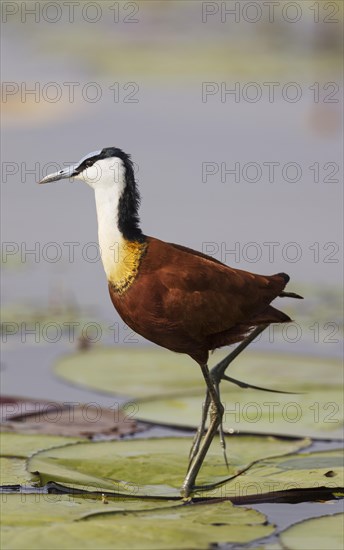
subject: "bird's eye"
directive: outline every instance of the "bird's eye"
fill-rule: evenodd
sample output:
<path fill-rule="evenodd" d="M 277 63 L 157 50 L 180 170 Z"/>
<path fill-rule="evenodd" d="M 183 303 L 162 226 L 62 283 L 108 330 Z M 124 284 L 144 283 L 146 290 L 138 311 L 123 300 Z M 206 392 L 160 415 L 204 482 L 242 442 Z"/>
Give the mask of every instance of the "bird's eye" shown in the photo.
<path fill-rule="evenodd" d="M 87 160 L 85 164 L 86 164 L 86 167 L 89 167 L 93 165 L 93 161 L 91 160 Z"/>

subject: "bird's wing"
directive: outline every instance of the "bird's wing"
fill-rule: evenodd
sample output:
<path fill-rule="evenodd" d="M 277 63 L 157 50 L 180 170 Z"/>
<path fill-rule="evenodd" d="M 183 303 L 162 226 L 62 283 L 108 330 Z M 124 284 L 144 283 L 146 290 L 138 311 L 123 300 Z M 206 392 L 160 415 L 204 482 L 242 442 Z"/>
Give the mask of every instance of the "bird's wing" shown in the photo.
<path fill-rule="evenodd" d="M 260 314 L 283 289 L 286 283 L 281 276 L 262 276 L 231 268 L 200 253 L 180 246 L 162 242 L 155 239 L 150 239 L 148 256 L 161 259 L 156 264 L 153 280 L 165 291 L 160 293 L 161 305 L 161 313 L 165 313 L 166 318 L 177 318 L 191 334 L 200 336 L 224 331 Z"/>

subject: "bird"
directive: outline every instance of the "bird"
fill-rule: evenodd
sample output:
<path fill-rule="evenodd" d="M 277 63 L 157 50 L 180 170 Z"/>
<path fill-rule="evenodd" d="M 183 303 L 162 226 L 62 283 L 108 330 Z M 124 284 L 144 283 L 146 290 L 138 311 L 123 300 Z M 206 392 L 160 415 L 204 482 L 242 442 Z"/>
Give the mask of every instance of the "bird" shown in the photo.
<path fill-rule="evenodd" d="M 290 278 L 287 274 L 261 275 L 233 268 L 203 253 L 179 244 L 169 243 L 142 233 L 139 215 L 140 195 L 134 172 L 134 165 L 130 155 L 116 147 L 106 147 L 85 156 L 77 163 L 44 177 L 38 183 L 43 184 L 65 179 L 81 180 L 89 185 L 95 192 L 99 245 L 111 300 L 120 317 L 134 331 L 148 340 L 170 351 L 189 355 L 200 367 L 206 386 L 206 394 L 200 426 L 197 431 L 190 453 L 186 475 L 181 487 L 181 497 L 190 500 L 200 487 L 196 486 L 196 479 L 212 441 L 219 430 L 223 446 L 224 444 L 222 421 L 224 408 L 221 402 L 219 389 L 221 380 L 228 380 L 244 387 L 262 388 L 241 382 L 226 375 L 225 371 L 229 364 L 264 330 L 272 323 L 287 323 L 291 321 L 289 316 L 270 304 L 276 297 L 303 298 L 298 294 L 284 290 Z M 210 370 L 208 364 L 209 354 L 216 349 L 233 344 L 239 344 L 226 358 Z M 208 414 L 210 423 L 205 431 Z"/>

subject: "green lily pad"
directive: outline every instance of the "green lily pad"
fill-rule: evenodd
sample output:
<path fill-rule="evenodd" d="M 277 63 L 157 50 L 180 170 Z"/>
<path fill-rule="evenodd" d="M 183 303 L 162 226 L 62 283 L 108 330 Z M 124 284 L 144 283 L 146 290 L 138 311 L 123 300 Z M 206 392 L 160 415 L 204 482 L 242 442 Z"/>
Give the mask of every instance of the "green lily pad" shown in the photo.
<path fill-rule="evenodd" d="M 78 438 L 44 435 L 32 435 L 0 432 L 0 456 L 5 457 L 9 457 L 26 458 L 39 451 L 53 447 L 75 442 L 82 440 Z"/>
<path fill-rule="evenodd" d="M 131 349 L 118 347 L 106 348 L 93 349 L 87 353 L 75 353 L 65 357 L 56 364 L 55 371 L 58 375 L 73 383 L 112 394 L 122 394 L 140 399 L 176 395 L 180 396 L 204 392 L 205 384 L 198 365 L 188 355 L 176 354 L 157 348 L 149 348 Z M 246 352 L 237 358 L 228 369 L 227 374 L 256 385 L 264 385 L 269 388 L 299 392 L 316 385 L 332 388 L 342 381 L 341 361 L 337 360 L 294 355 L 254 352 Z M 220 350 L 214 356 L 218 362 L 227 355 L 228 351 Z M 216 362 L 212 357 L 212 364 Z"/>
<path fill-rule="evenodd" d="M 31 435 L 1 432 L 0 437 L 0 486 L 31 485 L 37 483 L 37 478 L 26 470 L 26 459 L 33 454 L 41 450 L 48 449 L 55 446 L 63 445 L 68 443 L 80 441 L 78 438 L 62 437 L 45 435 Z"/>
<path fill-rule="evenodd" d="M 246 389 L 232 388 L 229 392 L 227 387 L 226 391 L 221 391 L 221 400 L 225 408 L 224 417 L 224 428 L 228 433 L 239 432 L 269 434 L 292 436 L 306 436 L 327 439 L 343 439 L 343 417 L 342 392 L 340 388 L 312 388 L 309 393 L 301 395 L 285 395 L 268 393 Z M 165 398 L 157 400 L 138 402 L 131 405 L 137 411 L 136 415 L 143 421 L 173 426 L 188 427 L 196 426 L 200 422 L 201 408 L 205 396 L 182 397 Z"/>
<path fill-rule="evenodd" d="M 117 347 L 111 348 L 99 348 L 91 350 L 86 354 L 76 353 L 65 357 L 58 362 L 54 371 L 61 377 L 76 384 L 114 395 L 119 394 L 141 398 L 165 395 L 182 394 L 186 395 L 195 390 L 195 381 L 198 385 L 198 389 L 204 389 L 200 369 L 192 359 L 185 355 L 175 354 L 159 349 L 142 348 L 138 349 L 132 349 Z"/>
<path fill-rule="evenodd" d="M 51 494 L 23 494 L 4 494 L 2 497 L 2 511 L 1 516 L 3 525 L 8 527 L 41 526 L 49 524 L 76 520 L 96 514 L 113 512 L 119 513 L 133 511 L 147 510 L 174 505 L 174 501 L 156 501 L 140 499 L 116 498 L 107 497 L 106 499 L 100 495 L 83 497 L 71 495 Z"/>
<path fill-rule="evenodd" d="M 236 359 L 228 370 L 230 376 L 257 385 L 293 392 L 305 392 L 300 395 L 283 395 L 248 389 L 241 389 L 223 380 L 221 387 L 221 397 L 225 407 L 224 428 L 231 433 L 238 430 L 253 433 L 311 436 L 325 438 L 343 438 L 342 365 L 338 360 L 299 356 L 259 353 L 246 353 Z M 55 368 L 58 375 L 76 384 L 113 394 L 131 395 L 140 401 L 132 401 L 128 415 L 154 423 L 193 427 L 197 426 L 200 420 L 201 405 L 204 399 L 205 385 L 198 366 L 187 356 L 156 349 L 145 349 L 101 348 L 85 354 L 74 354 L 61 360 Z M 227 354 L 222 351 L 216 355 L 220 359 Z"/>
<path fill-rule="evenodd" d="M 25 460 L 16 458 L 12 458 L 0 457 L 0 486 L 26 485 L 32 483 L 34 480 L 32 475 L 28 473 L 26 469 Z"/>
<path fill-rule="evenodd" d="M 29 459 L 28 471 L 39 474 L 42 485 L 52 480 L 66 486 L 85 490 L 108 491 L 113 493 L 136 497 L 142 496 L 179 498 L 179 490 L 186 472 L 188 454 L 191 443 L 190 438 L 172 438 L 158 439 L 142 439 L 135 440 L 80 443 L 40 452 Z M 244 437 L 230 436 L 228 440 L 229 471 L 225 466 L 219 441 L 215 440 L 209 452 L 199 475 L 198 484 L 211 484 L 222 481 L 237 474 L 254 462 L 272 456 L 286 455 L 310 444 L 307 440 L 290 441 L 267 437 Z M 224 496 L 219 489 L 213 496 Z"/>
<path fill-rule="evenodd" d="M 101 501 L 56 495 L 7 495 L 2 520 L 4 526 L 2 534 L 2 545 L 9 550 L 53 549 L 58 550 L 66 549 L 70 550 L 84 548 L 110 550 L 129 548 L 147 550 L 155 549 L 164 550 L 179 548 L 184 549 L 196 548 L 207 549 L 212 542 L 233 542 L 244 543 L 268 536 L 274 531 L 274 526 L 267 524 L 265 515 L 256 511 L 234 506 L 229 502 L 209 504 L 185 505 L 178 503 L 126 499 L 121 501 L 111 501 L 105 506 Z"/>
<path fill-rule="evenodd" d="M 333 451 L 304 453 L 262 460 L 255 464 L 250 469 L 245 472 L 245 475 L 235 479 L 221 488 L 223 496 L 229 497 L 234 496 L 240 491 L 242 495 L 257 494 L 261 494 L 278 491 L 285 491 L 297 489 L 316 488 L 324 487 L 333 488 L 344 486 L 344 472 L 342 454 L 341 448 Z M 330 476 L 327 475 L 331 472 Z"/>
<path fill-rule="evenodd" d="M 76 304 L 70 303 L 70 297 L 62 300 L 54 306 L 47 304 L 34 307 L 30 304 L 21 303 L 1 308 L 0 314 L 1 314 L 0 332 L 7 329 L 7 323 L 14 323 L 18 325 L 24 322 L 29 324 L 37 322 L 46 323 L 51 322 L 60 323 L 61 327 L 64 323 L 77 321 L 82 322 L 94 320 L 94 313 L 86 309 L 82 309 Z"/>
<path fill-rule="evenodd" d="M 341 550 L 344 546 L 344 514 L 333 514 L 335 515 L 324 516 L 303 521 L 292 526 L 281 533 L 280 536 L 283 546 L 287 550 L 308 550 L 315 547 L 318 550 Z"/>

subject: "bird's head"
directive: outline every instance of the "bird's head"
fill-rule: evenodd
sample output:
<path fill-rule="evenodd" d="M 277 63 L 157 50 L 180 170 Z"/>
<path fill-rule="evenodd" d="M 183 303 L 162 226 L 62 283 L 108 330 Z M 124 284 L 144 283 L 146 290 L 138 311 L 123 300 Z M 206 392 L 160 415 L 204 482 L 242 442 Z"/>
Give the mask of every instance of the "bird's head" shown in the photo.
<path fill-rule="evenodd" d="M 117 216 L 116 222 L 123 235 L 130 239 L 141 239 L 141 231 L 139 228 L 138 209 L 140 201 L 139 193 L 135 181 L 133 165 L 129 155 L 120 149 L 113 147 L 108 147 L 98 151 L 92 152 L 84 157 L 77 163 L 57 172 L 48 175 L 39 181 L 40 185 L 64 179 L 74 179 L 83 181 L 93 188 L 100 199 L 107 202 L 110 197 L 113 201 Z"/>
<path fill-rule="evenodd" d="M 39 183 L 43 184 L 65 179 L 74 179 L 83 181 L 95 190 L 101 188 L 115 186 L 124 189 L 127 178 L 133 177 L 133 166 L 129 156 L 120 149 L 113 147 L 108 147 L 101 150 L 90 153 L 84 157 L 77 163 L 57 172 L 45 176 Z"/>

